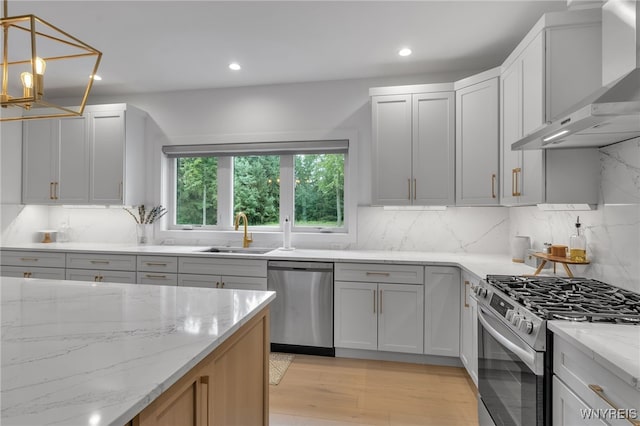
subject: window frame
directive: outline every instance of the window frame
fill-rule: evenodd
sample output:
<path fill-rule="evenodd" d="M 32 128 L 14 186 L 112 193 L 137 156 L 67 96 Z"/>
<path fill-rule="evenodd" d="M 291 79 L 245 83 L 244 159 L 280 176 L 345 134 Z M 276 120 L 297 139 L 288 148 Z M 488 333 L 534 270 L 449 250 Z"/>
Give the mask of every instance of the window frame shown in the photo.
<path fill-rule="evenodd" d="M 297 226 L 293 223 L 294 211 L 294 155 L 281 155 L 280 198 L 280 221 L 278 226 L 252 226 L 249 217 L 249 230 L 259 237 L 257 244 L 265 246 L 276 246 L 282 242 L 283 220 L 288 215 L 292 220 L 292 242 L 297 246 L 306 246 L 335 248 L 343 248 L 356 241 L 357 229 L 357 187 L 358 167 L 357 131 L 348 129 L 326 131 L 266 134 L 190 136 L 173 138 L 169 145 L 159 146 L 159 156 L 161 160 L 160 174 L 162 178 L 155 187 L 161 203 L 170 209 L 172 215 L 167 215 L 162 221 L 156 235 L 167 244 L 215 244 L 232 245 L 237 244 L 238 232 L 233 229 L 233 173 L 231 156 L 221 156 L 218 160 L 218 217 L 216 226 L 195 226 L 175 225 L 176 187 L 176 161 L 164 153 L 164 147 L 173 145 L 194 146 L 212 144 L 241 145 L 245 143 L 260 142 L 316 142 L 336 140 L 346 141 L 348 147 L 345 153 L 344 184 L 344 222 L 341 228 L 328 228 Z M 273 152 L 264 152 L 263 155 L 273 155 Z"/>

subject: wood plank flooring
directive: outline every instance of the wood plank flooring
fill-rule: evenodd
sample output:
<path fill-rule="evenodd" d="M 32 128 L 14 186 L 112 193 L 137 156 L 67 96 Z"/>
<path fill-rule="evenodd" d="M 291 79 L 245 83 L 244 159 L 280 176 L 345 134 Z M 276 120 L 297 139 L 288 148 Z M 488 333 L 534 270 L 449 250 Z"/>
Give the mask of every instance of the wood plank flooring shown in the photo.
<path fill-rule="evenodd" d="M 435 425 L 440 426 L 477 425 L 477 402 L 475 386 L 463 368 L 410 364 L 405 363 L 297 355 L 279 385 L 270 387 L 270 424 L 274 426 L 305 425 L 311 426 L 364 424 L 369 425 Z"/>

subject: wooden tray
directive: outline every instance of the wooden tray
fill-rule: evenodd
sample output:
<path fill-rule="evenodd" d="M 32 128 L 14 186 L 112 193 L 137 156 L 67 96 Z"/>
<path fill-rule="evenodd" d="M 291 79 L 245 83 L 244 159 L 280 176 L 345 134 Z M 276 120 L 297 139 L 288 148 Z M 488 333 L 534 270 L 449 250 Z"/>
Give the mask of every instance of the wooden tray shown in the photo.
<path fill-rule="evenodd" d="M 556 263 L 561 263 L 569 277 L 573 277 L 573 274 L 567 265 L 570 264 L 588 264 L 591 262 L 589 260 L 583 261 L 576 261 L 572 260 L 568 257 L 553 256 L 549 254 L 545 253 L 538 252 L 536 253 L 532 253 L 533 256 L 539 258 L 543 260 L 536 270 L 533 275 L 538 275 L 542 270 L 548 261 Z M 555 271 L 555 264 L 554 266 L 554 273 Z"/>

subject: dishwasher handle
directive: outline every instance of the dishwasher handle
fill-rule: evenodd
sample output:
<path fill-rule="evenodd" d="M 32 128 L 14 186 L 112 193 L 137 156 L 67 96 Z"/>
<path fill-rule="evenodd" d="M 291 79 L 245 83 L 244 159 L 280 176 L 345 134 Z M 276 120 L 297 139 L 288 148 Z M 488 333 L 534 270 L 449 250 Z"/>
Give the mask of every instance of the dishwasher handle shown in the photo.
<path fill-rule="evenodd" d="M 267 266 L 268 270 L 284 270 L 317 271 L 323 271 L 332 272 L 334 267 L 334 263 L 322 262 L 310 262 L 288 261 L 269 261 Z"/>

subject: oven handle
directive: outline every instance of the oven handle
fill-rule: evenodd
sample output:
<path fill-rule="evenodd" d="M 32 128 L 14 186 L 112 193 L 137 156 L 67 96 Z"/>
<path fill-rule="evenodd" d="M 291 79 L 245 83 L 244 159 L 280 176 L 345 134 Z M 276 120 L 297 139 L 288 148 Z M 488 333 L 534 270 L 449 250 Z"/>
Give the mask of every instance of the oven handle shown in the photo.
<path fill-rule="evenodd" d="M 515 354 L 532 370 L 534 374 L 539 375 L 543 373 L 542 368 L 536 361 L 537 352 L 532 349 L 527 350 L 518 345 L 505 336 L 489 323 L 485 316 L 490 319 L 494 316 L 490 313 L 479 306 L 478 313 L 478 319 L 487 332 L 502 345 Z M 513 334 L 510 330 L 506 330 Z"/>

